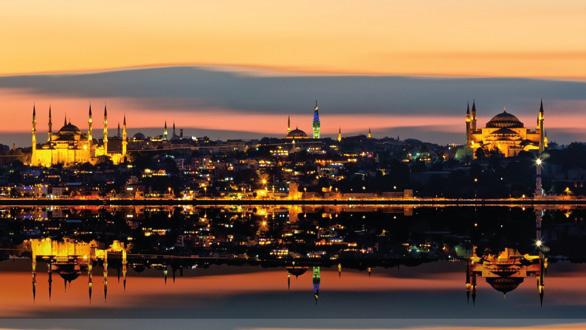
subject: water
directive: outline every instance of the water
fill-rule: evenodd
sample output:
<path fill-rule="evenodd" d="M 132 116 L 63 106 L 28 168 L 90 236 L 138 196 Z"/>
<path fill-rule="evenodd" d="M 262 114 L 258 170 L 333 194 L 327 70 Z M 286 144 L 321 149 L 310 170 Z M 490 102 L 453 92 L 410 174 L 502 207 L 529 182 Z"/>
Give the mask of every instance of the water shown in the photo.
<path fill-rule="evenodd" d="M 574 324 L 586 319 L 586 269 L 584 254 L 586 243 L 585 207 L 567 206 L 515 207 L 304 206 L 148 207 L 50 207 L 0 207 L 0 316 L 11 326 L 23 326 L 24 319 L 10 321 L 6 318 L 24 318 L 30 327 L 48 327 L 55 322 L 34 323 L 36 319 L 67 319 L 184 318 L 205 322 L 215 319 L 228 327 L 245 324 L 249 327 L 347 327 L 351 328 L 397 326 L 396 322 L 422 327 L 430 325 L 493 325 Z M 78 320 L 65 326 L 86 328 L 91 325 Z M 341 318 L 351 319 L 345 323 L 330 323 Z M 380 324 L 382 319 L 392 323 Z"/>

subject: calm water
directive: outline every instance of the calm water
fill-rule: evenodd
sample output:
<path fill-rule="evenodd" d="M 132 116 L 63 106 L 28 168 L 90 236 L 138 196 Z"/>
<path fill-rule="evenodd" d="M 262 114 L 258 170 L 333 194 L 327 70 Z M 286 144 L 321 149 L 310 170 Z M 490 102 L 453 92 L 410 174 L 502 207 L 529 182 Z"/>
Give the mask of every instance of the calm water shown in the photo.
<path fill-rule="evenodd" d="M 446 320 L 469 319 L 472 324 L 507 319 L 505 325 L 577 323 L 586 318 L 586 221 L 586 209 L 568 206 L 535 209 L 516 207 L 391 207 L 329 206 L 278 207 L 233 207 L 0 207 L 0 318 L 174 318 L 259 320 L 280 319 L 291 327 L 321 327 L 324 319 L 350 318 L 356 321 L 333 327 L 373 327 L 378 319 L 410 319 L 423 326 L 426 320 Z M 39 323 L 34 327 L 48 327 L 47 323 Z"/>

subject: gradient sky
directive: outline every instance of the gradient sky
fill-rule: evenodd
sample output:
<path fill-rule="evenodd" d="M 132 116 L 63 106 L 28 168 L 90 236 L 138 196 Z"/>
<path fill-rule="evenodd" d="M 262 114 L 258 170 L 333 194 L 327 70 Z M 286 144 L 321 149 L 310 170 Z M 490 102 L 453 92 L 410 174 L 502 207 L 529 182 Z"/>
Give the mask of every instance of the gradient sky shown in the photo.
<path fill-rule="evenodd" d="M 476 98 L 481 106 L 481 124 L 505 107 L 525 121 L 527 126 L 533 126 L 539 98 L 543 98 L 546 104 L 548 133 L 553 140 L 565 143 L 586 138 L 586 2 L 570 0 L 566 1 L 464 2 L 454 0 L 440 1 L 341 1 L 337 0 L 276 2 L 263 0 L 237 1 L 221 0 L 198 2 L 180 0 L 158 1 L 54 1 L 0 1 L 0 26 L 4 32 L 0 60 L 0 114 L 9 116 L 13 120 L 0 122 L 0 143 L 27 145 L 32 104 L 36 103 L 40 111 L 39 130 L 44 131 L 47 108 L 52 103 L 57 119 L 67 114 L 84 129 L 88 102 L 100 109 L 106 103 L 111 106 L 113 124 L 125 113 L 129 116 L 131 132 L 160 128 L 164 120 L 175 121 L 191 135 L 208 135 L 218 138 L 266 135 L 280 136 L 285 131 L 286 116 L 292 114 L 293 125 L 309 131 L 312 104 L 317 97 L 322 105 L 322 125 L 325 135 L 334 135 L 339 127 L 347 134 L 363 133 L 371 127 L 375 134 L 418 138 L 440 143 L 462 143 L 463 117 L 466 102 Z M 146 67 L 152 70 L 128 70 Z"/>

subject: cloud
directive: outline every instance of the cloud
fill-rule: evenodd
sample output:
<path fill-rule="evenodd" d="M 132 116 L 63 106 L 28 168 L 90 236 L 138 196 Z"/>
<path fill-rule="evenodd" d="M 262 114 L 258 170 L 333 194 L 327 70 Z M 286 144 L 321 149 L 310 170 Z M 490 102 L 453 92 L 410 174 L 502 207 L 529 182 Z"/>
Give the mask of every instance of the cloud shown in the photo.
<path fill-rule="evenodd" d="M 517 114 L 535 114 L 542 97 L 547 108 L 559 113 L 581 114 L 586 112 L 586 82 L 524 79 L 520 78 L 433 78 L 386 76 L 266 76 L 250 74 L 242 71 L 234 72 L 198 67 L 167 67 L 138 69 L 97 73 L 0 77 L 0 88 L 11 88 L 24 89 L 34 93 L 59 97 L 84 98 L 90 100 L 98 98 L 121 98 L 130 99 L 145 110 L 158 110 L 162 108 L 190 112 L 206 109 L 220 108 L 253 113 L 285 114 L 306 113 L 311 110 L 314 100 L 319 99 L 323 113 L 335 114 L 448 115 L 463 115 L 467 101 L 476 100 L 481 113 L 490 114 L 498 112 L 504 107 Z M 571 103 L 579 107 L 564 107 Z"/>

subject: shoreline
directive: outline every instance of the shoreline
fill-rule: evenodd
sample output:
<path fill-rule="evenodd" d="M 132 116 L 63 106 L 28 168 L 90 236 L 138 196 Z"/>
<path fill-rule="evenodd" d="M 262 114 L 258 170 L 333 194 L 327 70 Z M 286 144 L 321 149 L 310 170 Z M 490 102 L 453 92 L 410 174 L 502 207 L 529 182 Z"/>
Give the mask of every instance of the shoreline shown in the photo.
<path fill-rule="evenodd" d="M 127 205 L 164 205 L 168 206 L 177 205 L 192 205 L 196 206 L 215 205 L 423 205 L 462 206 L 479 206 L 518 205 L 528 206 L 535 205 L 586 205 L 586 198 L 574 199 L 549 199 L 545 198 L 535 199 L 530 198 L 522 199 L 446 199 L 424 198 L 410 198 L 408 199 L 354 199 L 350 200 L 346 199 L 303 199 L 297 200 L 275 199 L 243 199 L 239 200 L 223 199 L 195 199 L 191 200 L 173 199 L 0 199 L 0 206 L 46 205 L 82 205 L 105 205 L 118 205 L 122 206 Z"/>

